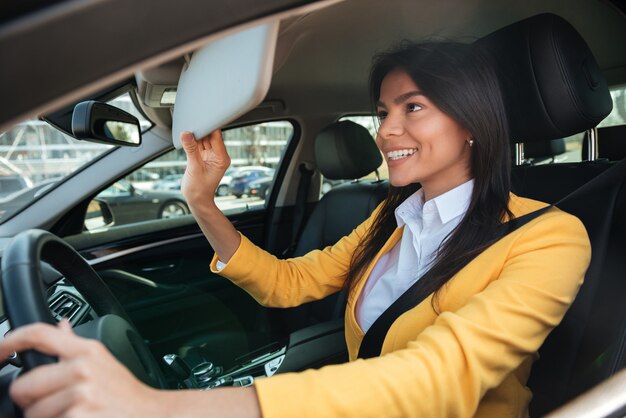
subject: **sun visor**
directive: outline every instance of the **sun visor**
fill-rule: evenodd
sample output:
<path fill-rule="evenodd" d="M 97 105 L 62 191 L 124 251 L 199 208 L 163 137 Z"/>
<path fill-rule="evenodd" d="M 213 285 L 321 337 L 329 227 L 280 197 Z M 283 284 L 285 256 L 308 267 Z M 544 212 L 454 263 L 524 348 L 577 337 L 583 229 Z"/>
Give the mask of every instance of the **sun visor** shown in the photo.
<path fill-rule="evenodd" d="M 192 131 L 198 139 L 230 122 L 256 106 L 263 100 L 270 86 L 279 21 L 270 22 L 227 36 L 209 44 L 196 51 L 181 74 L 176 93 L 172 127 L 173 143 L 176 148 L 181 148 L 180 133 L 184 131 Z"/>
<path fill-rule="evenodd" d="M 561 138 L 593 128 L 611 112 L 612 102 L 608 87 L 599 67 L 588 46 L 573 26 L 560 17 L 553 14 L 541 14 L 510 25 L 480 39 L 475 43 L 488 50 L 494 57 L 503 91 L 511 137 L 514 142 L 540 141 Z"/>

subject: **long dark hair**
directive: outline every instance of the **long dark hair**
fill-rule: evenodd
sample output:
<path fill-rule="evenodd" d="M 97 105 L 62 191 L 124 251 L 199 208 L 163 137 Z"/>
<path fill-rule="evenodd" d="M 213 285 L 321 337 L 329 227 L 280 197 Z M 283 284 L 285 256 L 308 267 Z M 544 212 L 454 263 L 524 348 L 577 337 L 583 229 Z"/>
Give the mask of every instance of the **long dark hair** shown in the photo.
<path fill-rule="evenodd" d="M 370 75 L 370 88 L 372 105 L 379 100 L 381 83 L 387 74 L 396 69 L 405 71 L 425 95 L 441 110 L 471 133 L 473 140 L 471 152 L 471 174 L 474 179 L 474 186 L 468 210 L 460 223 L 440 246 L 431 268 L 433 274 L 432 279 L 420 284 L 420 295 L 422 299 L 434 292 L 438 292 L 462 267 L 467 260 L 471 260 L 484 248 L 492 243 L 491 232 L 502 220 L 505 215 L 513 217 L 508 208 L 510 185 L 510 156 L 509 139 L 503 101 L 495 70 L 489 56 L 475 46 L 453 42 L 435 42 L 411 43 L 404 41 L 392 50 L 375 56 Z M 390 191 L 370 229 L 354 253 L 346 279 L 346 287 L 351 291 L 362 278 L 368 266 L 397 227 L 394 212 L 398 205 L 421 187 L 418 183 L 402 187 L 390 187 Z M 432 306 L 437 309 L 435 297 Z"/>

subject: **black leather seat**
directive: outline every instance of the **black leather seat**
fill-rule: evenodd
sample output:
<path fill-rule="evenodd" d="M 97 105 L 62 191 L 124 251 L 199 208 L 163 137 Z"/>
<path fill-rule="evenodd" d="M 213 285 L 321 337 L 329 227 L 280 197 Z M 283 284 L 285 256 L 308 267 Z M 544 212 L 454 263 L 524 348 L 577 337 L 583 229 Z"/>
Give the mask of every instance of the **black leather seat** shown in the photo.
<path fill-rule="evenodd" d="M 524 157 L 530 160 L 534 166 L 538 162 L 542 162 L 546 160 L 551 160 L 551 162 L 555 162 L 555 157 L 566 152 L 566 146 L 564 138 L 558 138 L 550 141 L 534 142 L 530 142 L 524 145 Z"/>
<path fill-rule="evenodd" d="M 551 203 L 556 203 L 612 166 L 614 162 L 619 161 L 626 158 L 626 125 L 597 128 L 598 150 L 598 160 L 592 161 L 584 161 L 580 163 L 561 163 L 556 166 L 539 166 L 535 167 L 527 165 L 512 168 L 512 189 L 516 194 Z M 530 147 L 530 157 L 536 157 L 540 154 L 549 155 L 557 155 L 562 152 L 559 144 L 543 142 L 539 143 L 531 142 L 525 145 L 525 156 L 529 156 L 527 151 Z M 587 160 L 588 136 L 585 135 L 581 152 L 583 160 Z"/>
<path fill-rule="evenodd" d="M 294 256 L 302 255 L 314 249 L 320 249 L 335 243 L 342 237 L 348 234 L 368 217 L 378 204 L 386 197 L 388 189 L 388 181 L 356 180 L 373 172 L 382 164 L 382 156 L 368 130 L 360 125 L 350 121 L 340 121 L 332 124 L 321 131 L 316 137 L 315 148 L 316 165 L 324 177 L 333 180 L 354 180 L 335 187 L 325 194 L 316 205 L 305 226 L 295 250 Z"/>
<path fill-rule="evenodd" d="M 559 201 L 567 196 L 611 167 L 611 163 L 606 160 L 575 163 L 563 163 L 533 166 L 528 164 L 512 168 L 511 183 L 512 191 L 517 195 L 553 204 Z"/>
<path fill-rule="evenodd" d="M 541 416 L 601 382 L 626 366 L 626 283 L 624 275 L 626 266 L 626 160 L 622 160 L 559 202 L 557 206 L 567 212 L 574 214 L 585 224 L 592 246 L 592 260 L 579 293 L 562 322 L 547 339 L 540 351 L 541 358 L 534 367 L 529 384 L 535 393 L 535 398 L 531 406 L 531 416 Z"/>
<path fill-rule="evenodd" d="M 616 126 L 597 128 L 598 158 L 606 159 L 610 161 L 618 161 L 626 158 L 626 125 L 620 125 Z M 582 150 L 582 158 L 583 160 L 587 159 L 588 154 L 587 149 L 588 145 L 584 140 Z"/>
<path fill-rule="evenodd" d="M 529 383 L 534 396 L 530 406 L 530 416 L 541 416 L 613 374 L 626 365 L 626 306 L 623 302 L 626 291 L 626 281 L 623 276 L 626 263 L 626 161 L 615 164 L 603 161 L 521 167 L 526 194 L 550 202 L 557 202 L 558 207 L 579 217 L 586 227 L 592 244 L 592 260 L 579 294 L 560 325 L 550 334 L 540 350 L 540 359 L 533 367 Z M 512 136 L 521 142 L 560 138 L 592 128 L 610 112 L 612 104 L 607 86 L 586 44 L 568 23 L 554 15 L 539 15 L 500 30 L 479 41 L 496 56 L 509 117 Z"/>
<path fill-rule="evenodd" d="M 557 202 L 603 172 L 611 166 L 608 160 L 603 160 L 569 163 L 570 162 L 551 164 L 536 165 L 532 163 L 512 167 L 511 182 L 512 191 L 518 195 L 553 204 Z M 565 152 L 565 141 L 560 138 L 549 141 L 532 141 L 524 144 L 524 157 L 535 161 L 553 158 Z"/>
<path fill-rule="evenodd" d="M 382 164 L 382 157 L 370 133 L 362 126 L 350 121 L 340 121 L 332 124 L 321 131 L 316 138 L 315 149 L 317 166 L 324 177 L 333 180 L 354 180 L 335 187 L 325 194 L 316 205 L 305 225 L 293 255 L 294 257 L 303 255 L 314 249 L 322 249 L 337 242 L 340 238 L 348 234 L 368 217 L 375 208 L 387 195 L 389 185 L 387 181 L 367 180 L 356 180 L 373 172 Z M 285 316 L 285 328 L 290 332 L 306 326 L 343 317 L 343 292 L 321 300 L 308 303 L 298 307 L 288 309 Z"/>

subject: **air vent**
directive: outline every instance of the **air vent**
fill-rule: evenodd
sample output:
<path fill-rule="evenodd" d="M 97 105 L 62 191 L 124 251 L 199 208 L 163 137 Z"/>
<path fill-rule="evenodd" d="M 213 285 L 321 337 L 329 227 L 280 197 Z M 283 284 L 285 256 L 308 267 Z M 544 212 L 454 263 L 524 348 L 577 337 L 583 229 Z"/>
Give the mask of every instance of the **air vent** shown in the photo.
<path fill-rule="evenodd" d="M 78 313 L 83 305 L 83 302 L 79 299 L 67 293 L 63 293 L 53 301 L 50 305 L 50 310 L 55 320 L 59 321 L 64 318 L 71 319 Z"/>

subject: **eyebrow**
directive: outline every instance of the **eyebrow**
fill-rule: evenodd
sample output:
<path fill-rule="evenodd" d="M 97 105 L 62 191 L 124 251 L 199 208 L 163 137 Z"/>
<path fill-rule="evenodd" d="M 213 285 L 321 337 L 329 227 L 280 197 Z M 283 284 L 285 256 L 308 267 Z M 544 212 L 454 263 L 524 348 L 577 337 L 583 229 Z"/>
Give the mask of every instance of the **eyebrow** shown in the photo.
<path fill-rule="evenodd" d="M 418 90 L 414 90 L 400 95 L 393 100 L 394 104 L 398 105 L 404 102 L 410 98 L 417 96 L 424 96 L 424 94 Z M 377 107 L 386 107 L 385 103 L 379 100 L 375 103 Z"/>

